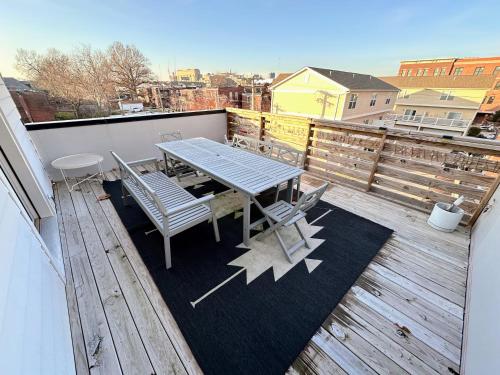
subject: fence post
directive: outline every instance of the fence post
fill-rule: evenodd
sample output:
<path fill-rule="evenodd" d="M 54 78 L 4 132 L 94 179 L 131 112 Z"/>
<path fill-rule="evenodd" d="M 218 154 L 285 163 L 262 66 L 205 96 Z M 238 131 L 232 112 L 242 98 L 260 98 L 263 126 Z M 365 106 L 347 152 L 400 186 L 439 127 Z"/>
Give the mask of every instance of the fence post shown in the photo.
<path fill-rule="evenodd" d="M 376 152 L 375 157 L 371 171 L 368 180 L 366 189 L 367 193 L 369 190 L 370 192 L 371 186 L 374 180 L 375 174 L 378 168 L 378 164 L 380 157 L 381 153 L 383 150 L 385 145 L 385 141 L 387 136 L 387 128 L 379 128 L 384 130 L 384 132 L 381 138 L 379 146 Z"/>
<path fill-rule="evenodd" d="M 311 119 L 311 120 L 308 125 L 306 147 L 304 157 L 304 170 L 308 171 L 308 162 L 310 154 L 310 146 L 312 146 L 312 139 L 314 132 L 313 128 L 314 130 L 315 125 L 314 120 Z"/>
<path fill-rule="evenodd" d="M 472 216 L 466 224 L 472 227 L 475 223 L 485 208 L 491 198 L 497 189 L 500 185 L 500 172 L 497 177 L 493 183 L 492 183 L 487 192 L 481 199 L 479 204 Z"/>
<path fill-rule="evenodd" d="M 262 112 L 258 112 L 260 113 L 259 128 L 259 135 L 258 133 L 259 140 L 264 140 L 265 132 L 265 116 L 263 116 Z"/>

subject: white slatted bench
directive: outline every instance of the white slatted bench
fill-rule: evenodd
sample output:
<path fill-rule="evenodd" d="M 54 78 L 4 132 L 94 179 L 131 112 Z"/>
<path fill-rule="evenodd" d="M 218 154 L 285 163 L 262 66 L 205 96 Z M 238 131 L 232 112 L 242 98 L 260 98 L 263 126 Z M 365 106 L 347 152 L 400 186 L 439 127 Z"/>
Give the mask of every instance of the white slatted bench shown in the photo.
<path fill-rule="evenodd" d="M 170 237 L 205 221 L 212 220 L 216 242 L 220 242 L 217 220 L 210 204 L 215 195 L 209 195 L 198 199 L 178 185 L 167 176 L 159 169 L 156 159 L 147 159 L 125 163 L 115 152 L 110 152 L 118 164 L 120 171 L 124 204 L 126 205 L 128 196 L 132 196 L 164 237 L 164 245 L 166 266 L 168 270 L 172 265 L 171 258 Z M 155 162 L 157 171 L 141 175 L 136 174 L 131 167 L 150 163 Z"/>

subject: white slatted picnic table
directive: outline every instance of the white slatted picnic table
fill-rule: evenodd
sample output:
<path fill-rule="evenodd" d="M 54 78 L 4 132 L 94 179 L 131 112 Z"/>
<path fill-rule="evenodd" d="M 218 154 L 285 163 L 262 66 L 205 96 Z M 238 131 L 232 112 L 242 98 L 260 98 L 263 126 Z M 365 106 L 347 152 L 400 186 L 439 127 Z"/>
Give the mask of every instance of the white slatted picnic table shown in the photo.
<path fill-rule="evenodd" d="M 295 178 L 299 178 L 304 171 L 299 168 L 240 149 L 231 147 L 205 138 L 192 138 L 183 140 L 161 143 L 156 145 L 166 157 L 178 160 L 207 175 L 242 194 L 244 198 L 243 229 L 243 243 L 248 244 L 251 229 L 262 222 L 261 220 L 250 224 L 250 209 L 251 201 L 259 194 L 270 188 L 278 186 L 284 182 L 288 182 L 287 197 L 288 202 L 292 199 L 293 182 Z"/>

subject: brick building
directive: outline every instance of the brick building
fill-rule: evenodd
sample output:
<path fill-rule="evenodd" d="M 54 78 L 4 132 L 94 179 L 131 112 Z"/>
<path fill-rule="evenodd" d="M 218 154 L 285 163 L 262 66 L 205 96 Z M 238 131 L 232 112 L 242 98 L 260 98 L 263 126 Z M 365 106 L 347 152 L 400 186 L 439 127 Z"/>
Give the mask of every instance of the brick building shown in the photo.
<path fill-rule="evenodd" d="M 460 58 L 432 59 L 411 60 L 401 61 L 398 73 L 401 76 L 429 76 L 452 75 L 500 75 L 500 56 L 496 57 L 482 57 Z"/>
<path fill-rule="evenodd" d="M 267 112 L 271 112 L 271 92 L 269 89 L 269 84 L 262 85 L 253 86 L 245 86 L 243 89 L 241 105 L 241 108 L 246 109 L 250 109 L 258 111 Z"/>
<path fill-rule="evenodd" d="M 236 87 L 215 87 L 191 89 L 182 89 L 178 90 L 177 106 L 179 111 L 187 111 L 224 108 L 228 107 L 241 108 L 241 105 L 243 89 L 240 85 Z"/>

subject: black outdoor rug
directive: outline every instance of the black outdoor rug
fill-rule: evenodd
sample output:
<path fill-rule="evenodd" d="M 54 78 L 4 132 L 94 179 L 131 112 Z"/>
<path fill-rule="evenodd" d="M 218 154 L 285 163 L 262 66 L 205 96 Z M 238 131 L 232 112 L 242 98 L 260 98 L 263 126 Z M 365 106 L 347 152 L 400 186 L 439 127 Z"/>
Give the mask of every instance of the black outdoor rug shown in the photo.
<path fill-rule="evenodd" d="M 393 232 L 389 229 L 322 201 L 307 213 L 308 223 L 319 218 L 313 225 L 318 228 L 311 240 L 321 244 L 285 272 L 277 266 L 259 270 L 245 268 L 243 260 L 254 259 L 250 256 L 253 249 L 238 247 L 242 240 L 242 216 L 232 213 L 218 220 L 221 242 L 215 242 L 212 224 L 202 223 L 173 237 L 171 241 L 173 267 L 168 272 L 165 268 L 162 235 L 157 231 L 145 234 L 154 227 L 136 203 L 126 207 L 122 205 L 120 181 L 105 182 L 104 187 L 145 263 L 203 371 L 208 374 L 283 374 L 292 363 Z M 221 191 L 228 189 L 210 180 L 205 187 L 188 188 L 193 195 L 200 196 L 211 191 Z M 237 259 L 239 265 L 227 265 Z M 281 273 L 275 282 L 276 272 Z M 333 210 L 320 218 L 327 210 Z M 256 217 L 259 212 L 251 212 Z"/>

